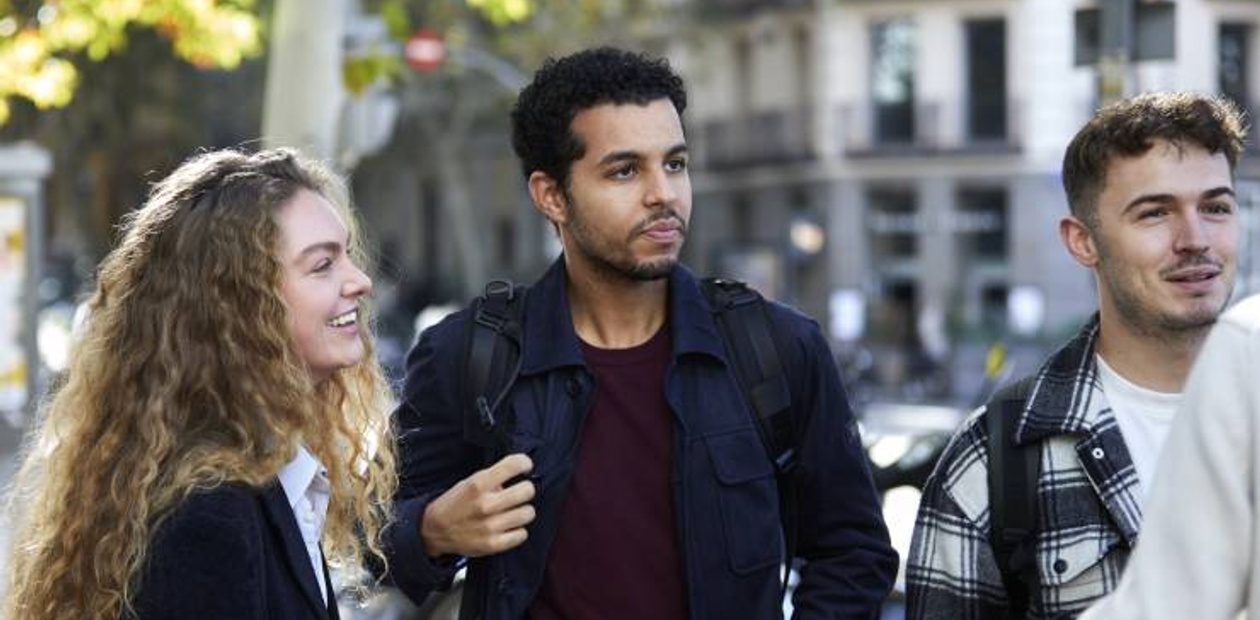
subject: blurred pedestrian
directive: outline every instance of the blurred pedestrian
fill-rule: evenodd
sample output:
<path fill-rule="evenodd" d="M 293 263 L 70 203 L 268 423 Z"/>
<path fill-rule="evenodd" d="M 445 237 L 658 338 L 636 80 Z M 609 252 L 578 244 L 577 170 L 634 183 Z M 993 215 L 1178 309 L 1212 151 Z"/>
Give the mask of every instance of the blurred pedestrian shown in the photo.
<path fill-rule="evenodd" d="M 1001 531 L 1002 544 L 1012 542 L 1006 534 L 1019 535 L 1030 547 L 1007 554 L 1002 572 L 993 543 L 987 417 L 1006 410 L 1000 407 L 980 408 L 955 435 L 924 490 L 908 563 L 908 617 L 912 620 L 1002 618 L 1069 618 L 1114 588 L 1139 531 L 1144 496 L 1193 359 L 1233 291 L 1240 224 L 1232 177 L 1245 137 L 1239 111 L 1226 100 L 1187 93 L 1143 94 L 1103 108 L 1078 132 L 1065 151 L 1062 176 L 1071 212 L 1059 222 L 1062 241 L 1073 258 L 1095 275 L 1099 308 L 1091 320 L 1029 379 L 1028 392 L 1007 424 L 1014 429 L 1013 444 L 1036 450 L 1037 478 L 1015 502 L 1036 506 L 1030 532 Z M 998 475 L 1014 475 L 1004 466 Z"/>
<path fill-rule="evenodd" d="M 353 562 L 365 551 L 381 557 L 380 538 L 395 480 L 388 422 L 389 393 L 375 361 L 364 298 L 371 291 L 343 182 L 323 166 L 284 149 L 251 154 L 223 150 L 194 156 L 154 187 L 146 203 L 127 217 L 119 244 L 101 263 L 86 322 L 73 350 L 67 383 L 41 409 L 10 499 L 15 513 L 3 616 L 16 619 L 327 619 L 338 615 L 324 559 Z"/>
<path fill-rule="evenodd" d="M 1260 392 L 1255 371 L 1260 367 L 1260 296 L 1252 296 L 1226 311 L 1211 332 L 1187 380 L 1184 397 L 1159 464 L 1147 505 L 1142 534 L 1116 590 L 1082 615 L 1081 620 L 1232 620 L 1245 610 L 1247 619 L 1260 618 L 1251 601 L 1260 601 L 1260 521 L 1256 503 L 1260 493 Z"/>
<path fill-rule="evenodd" d="M 397 411 L 402 469 L 391 560 L 395 581 L 416 600 L 448 581 L 464 558 L 471 558 L 461 616 L 497 619 L 766 619 L 782 617 L 780 567 L 787 560 L 774 465 L 739 386 L 700 281 L 678 262 L 691 214 L 688 150 L 680 117 L 687 102 L 684 86 L 665 61 L 603 47 L 547 62 L 520 95 L 512 114 L 513 140 L 535 206 L 553 226 L 565 251 L 524 298 L 520 371 L 498 418 L 513 421 L 505 430 L 509 456 L 488 464 L 479 448 L 466 440 L 460 375 L 470 311 L 460 311 L 425 332 L 409 356 L 404 403 Z M 856 427 L 828 347 L 815 322 L 780 304 L 765 307 L 778 338 L 793 403 L 788 413 L 797 462 L 791 474 L 799 558 L 805 561 L 793 603 L 800 618 L 875 618 L 897 568 Z"/>

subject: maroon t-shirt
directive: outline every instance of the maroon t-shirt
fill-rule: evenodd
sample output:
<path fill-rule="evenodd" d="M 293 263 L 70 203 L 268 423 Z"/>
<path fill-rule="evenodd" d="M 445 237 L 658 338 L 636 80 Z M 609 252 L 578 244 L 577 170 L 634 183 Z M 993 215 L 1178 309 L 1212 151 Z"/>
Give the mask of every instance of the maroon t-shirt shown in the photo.
<path fill-rule="evenodd" d="M 533 620 L 633 619 L 680 620 L 689 617 L 676 527 L 672 478 L 674 451 L 674 424 L 664 397 L 664 380 L 672 349 L 667 325 L 643 345 L 627 349 L 608 350 L 583 344 L 584 359 L 597 378 L 597 397 L 582 429 L 571 485 L 563 506 L 556 537 L 547 562 L 543 583 L 529 611 Z"/>

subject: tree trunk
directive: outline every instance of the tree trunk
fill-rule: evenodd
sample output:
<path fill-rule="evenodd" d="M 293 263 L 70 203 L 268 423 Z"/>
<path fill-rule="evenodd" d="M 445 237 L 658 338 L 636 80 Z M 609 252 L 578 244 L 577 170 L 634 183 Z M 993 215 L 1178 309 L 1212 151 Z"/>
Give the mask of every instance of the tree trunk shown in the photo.
<path fill-rule="evenodd" d="M 310 156 L 335 163 L 339 118 L 346 96 L 342 82 L 343 42 L 348 9 L 347 0 L 276 0 L 263 113 L 262 142 L 265 147 L 291 146 L 301 149 Z"/>
<path fill-rule="evenodd" d="M 466 131 L 438 132 L 436 141 L 439 147 L 433 151 L 442 155 L 434 158 L 439 181 L 440 205 L 453 233 L 455 250 L 459 262 L 461 290 L 465 299 L 480 294 L 488 277 L 486 253 L 493 250 L 494 233 L 480 225 L 478 213 L 473 204 L 468 183 L 466 158 L 455 155 L 463 152 L 462 142 L 468 138 Z"/>

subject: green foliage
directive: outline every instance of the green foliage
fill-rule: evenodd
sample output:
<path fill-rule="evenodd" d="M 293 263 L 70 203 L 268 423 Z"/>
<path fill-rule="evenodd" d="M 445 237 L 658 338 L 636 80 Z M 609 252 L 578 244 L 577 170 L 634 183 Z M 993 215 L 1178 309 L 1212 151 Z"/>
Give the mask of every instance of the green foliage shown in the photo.
<path fill-rule="evenodd" d="M 343 82 L 348 92 L 354 95 L 361 95 L 371 86 L 379 80 L 394 81 L 404 73 L 404 64 L 397 54 L 387 52 L 377 49 L 372 49 L 365 53 L 347 56 L 343 62 L 342 72 Z"/>
<path fill-rule="evenodd" d="M 385 23 L 389 35 L 401 45 L 419 27 L 440 31 L 451 61 L 441 68 L 435 77 L 460 75 L 465 69 L 458 60 L 464 50 L 474 48 L 516 67 L 536 67 L 547 57 L 567 53 L 586 46 L 603 44 L 639 47 L 654 37 L 667 22 L 666 8 L 675 4 L 669 0 L 377 0 L 365 2 L 365 9 L 378 14 Z M 403 63 L 388 63 L 364 57 L 384 54 L 374 50 L 366 54 L 357 54 L 347 59 L 347 87 L 352 92 L 361 92 L 377 81 L 396 81 L 409 74 Z"/>
<path fill-rule="evenodd" d="M 412 32 L 411 20 L 407 12 L 405 0 L 389 0 L 380 7 L 380 14 L 391 37 L 397 40 L 403 40 Z"/>
<path fill-rule="evenodd" d="M 262 51 L 262 26 L 254 8 L 255 0 L 62 0 L 40 4 L 7 0 L 0 3 L 0 124 L 7 122 L 10 98 L 29 99 L 37 108 L 64 107 L 72 98 L 79 79 L 79 65 L 85 62 L 99 62 L 126 48 L 130 28 L 151 29 L 168 40 L 179 57 L 199 67 L 232 68 Z"/>

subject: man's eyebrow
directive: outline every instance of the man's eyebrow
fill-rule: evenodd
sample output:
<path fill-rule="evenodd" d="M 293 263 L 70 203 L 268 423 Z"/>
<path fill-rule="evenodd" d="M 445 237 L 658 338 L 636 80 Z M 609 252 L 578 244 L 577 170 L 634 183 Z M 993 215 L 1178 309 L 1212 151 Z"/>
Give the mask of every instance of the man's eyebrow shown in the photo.
<path fill-rule="evenodd" d="M 1175 202 L 1176 198 L 1173 194 L 1162 193 L 1160 194 L 1144 194 L 1136 197 L 1127 204 L 1121 212 L 1125 213 L 1142 204 L 1151 203 L 1159 203 L 1161 204 Z M 1221 186 L 1204 191 L 1200 196 L 1200 199 L 1210 199 L 1219 197 L 1224 195 L 1235 196 L 1234 190 L 1227 186 Z"/>
<path fill-rule="evenodd" d="M 1232 197 L 1236 197 L 1235 191 L 1231 187 L 1225 186 L 1214 188 L 1203 192 L 1201 197 L 1204 199 L 1211 199 L 1226 195 Z"/>
<path fill-rule="evenodd" d="M 601 166 L 624 161 L 635 161 L 641 159 L 641 155 L 635 151 L 622 150 L 624 151 L 614 151 L 607 154 L 599 160 L 598 164 Z"/>
<path fill-rule="evenodd" d="M 1143 204 L 1150 203 L 1170 203 L 1175 201 L 1175 197 L 1171 194 L 1164 193 L 1160 194 L 1144 194 L 1136 197 L 1126 204 L 1121 213 L 1126 213 Z"/>
<path fill-rule="evenodd" d="M 625 161 L 636 161 L 642 159 L 643 155 L 636 151 L 626 150 L 614 151 L 607 154 L 599 160 L 598 165 L 604 166 Z M 666 152 L 666 157 L 670 157 L 687 152 L 688 148 L 684 142 L 673 146 Z"/>

